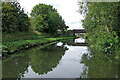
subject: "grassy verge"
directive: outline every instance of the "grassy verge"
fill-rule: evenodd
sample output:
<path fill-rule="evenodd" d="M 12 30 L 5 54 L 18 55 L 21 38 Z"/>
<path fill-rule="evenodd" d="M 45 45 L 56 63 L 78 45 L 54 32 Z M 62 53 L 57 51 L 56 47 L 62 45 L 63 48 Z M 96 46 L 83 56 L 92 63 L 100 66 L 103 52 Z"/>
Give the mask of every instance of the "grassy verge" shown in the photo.
<path fill-rule="evenodd" d="M 51 44 L 56 42 L 57 41 L 67 39 L 74 38 L 72 37 L 60 37 L 56 38 L 45 38 L 34 40 L 22 40 L 11 42 L 7 41 L 9 42 L 3 42 L 2 45 L 2 53 L 3 57 L 8 56 L 8 55 L 18 51 L 21 50 L 27 49 L 33 47 L 34 46 L 41 45 L 41 48 L 45 46 L 49 46 Z"/>
<path fill-rule="evenodd" d="M 26 51 L 25 53 L 23 52 L 23 54 L 18 54 L 21 53 L 21 52 L 25 50 L 20 50 L 22 51 L 17 52 L 17 54 L 14 54 L 8 55 L 4 57 L 2 57 L 6 59 L 2 59 L 5 61 L 8 61 L 16 57 L 23 56 L 24 56 L 26 55 Z M 34 49 L 34 50 L 39 49 L 43 49 L 50 46 L 51 45 L 58 43 L 60 41 L 54 41 L 56 42 L 52 42 L 48 44 L 43 45 L 39 47 L 37 47 L 37 46 L 26 50 L 29 51 L 30 49 L 30 51 Z M 9 58 L 9 56 L 10 56 L 10 57 Z M 6 57 L 7 57 L 8 58 L 6 58 Z"/>
<path fill-rule="evenodd" d="M 32 32 L 15 32 L 13 33 L 8 33 L 10 34 L 6 33 L 2 33 L 2 42 L 10 42 L 22 40 L 32 40 L 37 39 L 48 38 L 55 37 L 51 35 L 46 33 Z"/>

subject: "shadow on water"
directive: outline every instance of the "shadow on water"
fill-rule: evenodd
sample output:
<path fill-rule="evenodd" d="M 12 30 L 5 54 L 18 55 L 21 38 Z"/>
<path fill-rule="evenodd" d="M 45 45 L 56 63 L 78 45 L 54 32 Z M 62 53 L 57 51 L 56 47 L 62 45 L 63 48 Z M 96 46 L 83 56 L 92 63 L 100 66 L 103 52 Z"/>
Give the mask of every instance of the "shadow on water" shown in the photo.
<path fill-rule="evenodd" d="M 57 45 L 52 45 L 46 48 L 42 49 L 40 49 L 40 47 L 33 48 L 25 51 L 21 51 L 15 54 L 10 57 L 3 60 L 2 63 L 2 75 L 4 80 L 6 80 L 6 78 L 14 78 L 14 80 L 16 80 L 19 78 L 24 78 L 22 80 L 25 78 L 44 78 L 41 80 L 50 80 L 51 77 L 51 80 L 56 80 L 57 77 L 57 80 L 84 80 L 84 78 L 90 80 L 88 79 L 95 78 L 116 78 L 120 77 L 120 67 L 115 62 L 115 60 L 111 61 L 109 60 L 113 58 L 110 58 L 110 59 L 105 56 L 104 53 L 98 51 L 90 48 L 86 46 L 75 46 L 72 44 L 76 41 L 73 39 L 70 40 L 65 40 L 61 42 L 56 44 Z M 79 39 L 75 40 L 79 42 L 79 41 Z M 81 41 L 83 42 L 84 40 L 82 39 Z M 50 78 L 48 79 L 43 79 L 45 78 Z"/>

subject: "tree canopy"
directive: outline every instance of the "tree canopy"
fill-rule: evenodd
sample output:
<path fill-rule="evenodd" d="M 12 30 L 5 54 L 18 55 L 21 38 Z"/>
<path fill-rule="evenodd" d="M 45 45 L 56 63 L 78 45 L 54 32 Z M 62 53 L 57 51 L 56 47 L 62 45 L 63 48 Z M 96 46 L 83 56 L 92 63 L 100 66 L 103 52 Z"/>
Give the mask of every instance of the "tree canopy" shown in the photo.
<path fill-rule="evenodd" d="M 28 31 L 29 29 L 30 24 L 29 21 L 28 15 L 24 13 L 24 8 L 23 10 L 18 2 L 2 2 L 2 28 L 3 32 L 7 32 L 22 31 Z"/>
<path fill-rule="evenodd" d="M 33 9 L 31 13 L 33 25 L 37 31 L 42 32 L 51 33 L 49 34 L 57 33 L 57 30 L 60 29 L 60 30 L 64 29 L 65 30 L 67 28 L 64 21 L 55 8 L 52 7 L 54 6 L 43 4 L 39 3 L 41 4 L 36 5 Z M 39 25 L 39 29 L 38 27 Z M 33 21 L 34 20 L 36 21 Z"/>
<path fill-rule="evenodd" d="M 2 2 L 2 8 L 1 7 L 0 9 L 2 9 L 2 29 L 3 32 L 12 33 L 17 31 L 21 31 L 22 32 L 32 30 L 32 31 L 37 30 L 35 31 L 42 32 L 52 34 L 57 34 L 58 30 L 60 30 L 64 32 L 64 29 L 65 31 L 68 27 L 65 24 L 65 22 L 54 7 L 53 9 L 53 6 L 44 4 L 41 4 L 41 3 L 35 6 L 32 11 L 30 15 L 31 15 L 31 17 L 27 17 L 29 16 L 25 13 L 23 7 L 22 9 L 20 5 L 17 1 L 15 2 Z"/>
<path fill-rule="evenodd" d="M 120 2 L 113 3 L 105 2 L 107 3 L 102 2 L 98 3 L 100 2 L 94 2 L 96 3 L 90 2 L 92 3 L 82 3 L 78 4 L 80 5 L 80 11 L 83 15 L 84 13 L 85 19 L 81 22 L 83 22 L 83 26 L 87 31 L 88 42 L 93 45 L 90 46 L 94 47 L 93 46 L 98 49 L 107 53 L 117 53 L 118 56 L 119 54 L 119 44 L 120 38 L 119 40 L 120 36 L 120 26 L 119 28 L 120 24 L 119 22 L 120 18 Z"/>

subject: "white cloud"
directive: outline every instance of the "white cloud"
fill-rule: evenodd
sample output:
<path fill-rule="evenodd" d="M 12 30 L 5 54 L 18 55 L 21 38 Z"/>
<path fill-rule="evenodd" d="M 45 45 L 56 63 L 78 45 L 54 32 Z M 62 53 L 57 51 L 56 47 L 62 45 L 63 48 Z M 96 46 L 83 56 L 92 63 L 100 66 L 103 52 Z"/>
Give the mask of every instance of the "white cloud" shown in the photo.
<path fill-rule="evenodd" d="M 79 6 L 76 4 L 78 4 L 78 0 L 63 0 L 65 1 L 61 0 L 19 0 L 20 3 L 22 7 L 23 8 L 30 14 L 33 7 L 38 4 L 41 3 L 49 4 L 53 6 L 55 8 L 56 8 L 59 13 L 65 21 L 67 26 L 71 27 L 68 29 L 81 29 L 82 27 L 81 23 L 80 22 L 81 18 L 82 19 L 84 18 L 79 14 L 81 13 L 76 12 L 79 10 Z M 73 23 L 75 24 L 72 24 Z"/>

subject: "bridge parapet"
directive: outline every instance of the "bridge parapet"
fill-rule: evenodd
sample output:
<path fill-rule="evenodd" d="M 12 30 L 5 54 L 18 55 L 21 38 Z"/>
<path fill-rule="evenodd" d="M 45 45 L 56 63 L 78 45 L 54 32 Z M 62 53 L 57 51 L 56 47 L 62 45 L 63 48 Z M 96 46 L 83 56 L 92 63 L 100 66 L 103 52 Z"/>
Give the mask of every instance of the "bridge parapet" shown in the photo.
<path fill-rule="evenodd" d="M 73 29 L 72 32 L 77 33 L 86 33 L 86 30 L 84 29 Z"/>
<path fill-rule="evenodd" d="M 74 29 L 70 31 L 70 35 L 71 33 L 74 37 L 75 35 L 75 33 L 84 33 L 88 32 L 84 29 Z"/>

